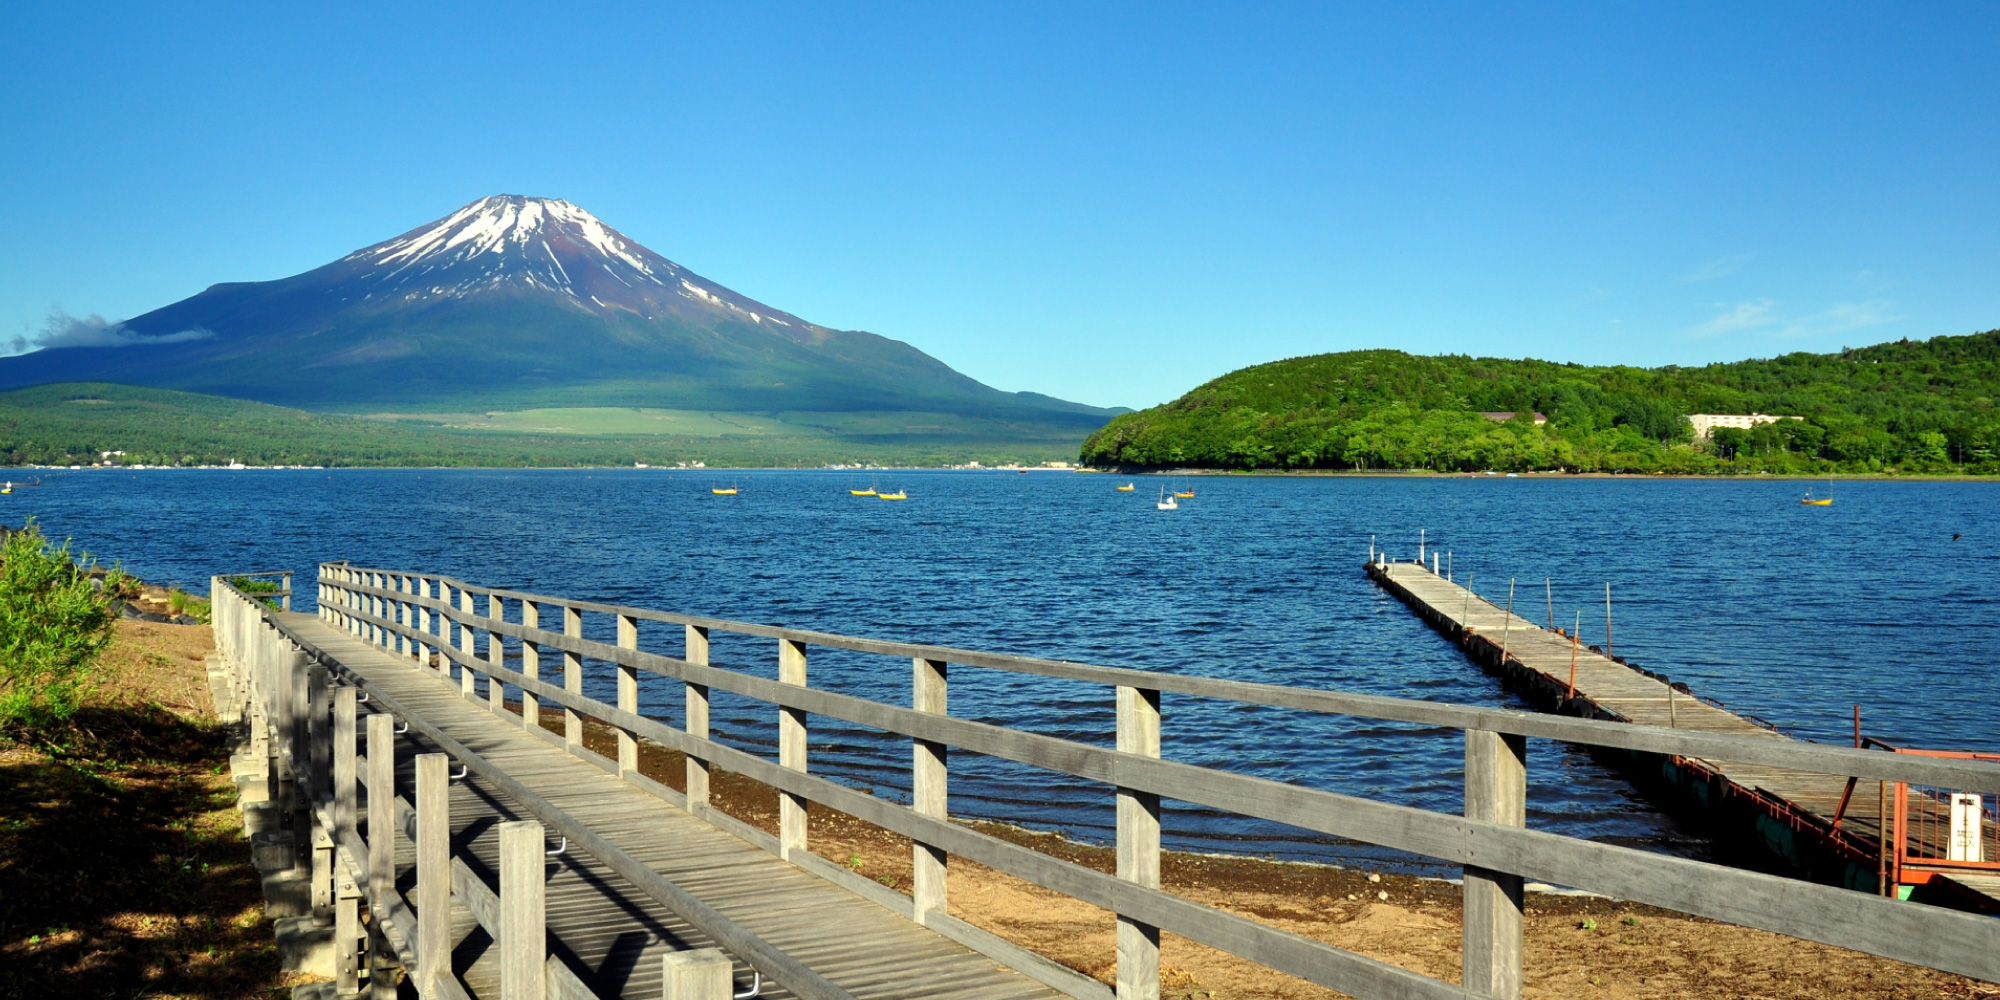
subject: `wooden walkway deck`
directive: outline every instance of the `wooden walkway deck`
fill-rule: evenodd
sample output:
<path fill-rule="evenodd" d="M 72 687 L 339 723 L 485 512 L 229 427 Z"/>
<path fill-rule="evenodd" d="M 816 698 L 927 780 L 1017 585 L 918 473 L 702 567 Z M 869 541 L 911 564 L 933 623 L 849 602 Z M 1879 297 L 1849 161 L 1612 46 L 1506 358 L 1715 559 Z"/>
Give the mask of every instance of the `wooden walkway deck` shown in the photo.
<path fill-rule="evenodd" d="M 1460 639 L 1470 655 L 1542 691 L 1553 691 L 1553 703 L 1563 703 L 1573 680 L 1575 702 L 1567 710 L 1644 725 L 1771 740 L 1788 740 L 1783 734 L 1644 673 L 1480 597 L 1417 563 L 1369 563 L 1369 574 L 1441 631 Z M 1841 803 L 1850 783 L 1839 777 L 1726 761 L 1687 758 L 1691 762 L 1750 792 L 1769 797 L 1778 813 L 1790 808 L 1810 819 L 1806 825 L 1831 827 L 1839 815 L 1838 835 L 1848 840 L 1844 849 L 1869 861 L 1879 856 L 1884 827 L 1884 795 L 1878 782 L 1859 782 L 1842 812 Z M 2000 903 L 2000 884 L 1973 876 L 1956 881 Z M 1911 789 L 1908 802 L 1913 814 L 1937 812 L 1937 805 Z M 1809 831 L 1824 839 L 1826 831 Z"/>
<path fill-rule="evenodd" d="M 458 686 L 320 621 L 312 614 L 284 613 L 277 616 L 298 637 L 530 788 L 653 869 L 859 998 L 922 997 L 955 1000 L 1051 1000 L 1062 995 L 955 942 L 814 876 L 580 759 L 461 695 Z M 703 934 L 582 851 L 573 848 L 552 859 L 546 889 L 549 947 L 600 997 L 660 997 L 662 953 L 714 945 Z M 454 852 L 469 847 L 490 887 L 498 884 L 498 823 L 531 816 L 474 776 L 452 786 L 451 819 Z M 496 948 L 467 912 L 453 913 L 454 966 L 476 997 L 499 996 Z M 438 749 L 416 741 L 415 733 L 399 737 L 397 788 L 414 796 L 414 755 Z M 405 840 L 397 855 L 398 884 L 408 895 L 414 883 L 414 854 Z M 766 980 L 764 996 L 791 995 Z M 738 963 L 738 988 L 748 985 L 749 971 Z"/>

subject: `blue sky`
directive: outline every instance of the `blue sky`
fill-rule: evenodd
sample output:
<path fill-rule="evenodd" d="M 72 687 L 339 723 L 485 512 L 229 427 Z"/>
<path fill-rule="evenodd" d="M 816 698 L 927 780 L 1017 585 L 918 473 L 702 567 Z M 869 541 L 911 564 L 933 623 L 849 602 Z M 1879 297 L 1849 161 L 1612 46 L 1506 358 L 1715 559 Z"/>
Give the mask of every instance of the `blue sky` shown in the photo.
<path fill-rule="evenodd" d="M 0 227 L 0 342 L 44 329 L 52 310 L 121 320 L 221 283 L 292 275 L 498 192 L 567 198 L 693 271 L 815 322 L 895 336 L 990 384 L 1110 405 L 1150 406 L 1237 366 L 1366 346 L 1601 363 L 1692 364 L 2000 328 L 2000 5 L 1575 5 L 1571 6 L 926 4 L 477 6 L 350 3 L 334 11 L 275 10 L 273 5 L 13 5 L 0 24 Z"/>

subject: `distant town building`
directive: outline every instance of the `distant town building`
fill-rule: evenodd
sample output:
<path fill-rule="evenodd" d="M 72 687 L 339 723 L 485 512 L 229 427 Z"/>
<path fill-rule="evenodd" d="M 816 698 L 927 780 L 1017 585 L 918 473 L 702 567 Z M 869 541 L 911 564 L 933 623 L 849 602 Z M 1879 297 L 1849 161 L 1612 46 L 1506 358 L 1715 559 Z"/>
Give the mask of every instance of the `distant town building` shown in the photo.
<path fill-rule="evenodd" d="M 1507 422 L 1516 416 L 1516 411 L 1482 411 L 1480 415 L 1490 420 L 1498 422 Z M 1547 416 L 1540 412 L 1533 412 L 1533 423 L 1538 426 L 1546 424 L 1548 420 Z"/>
<path fill-rule="evenodd" d="M 1775 423 L 1781 420 L 1803 420 L 1801 416 L 1781 416 L 1757 413 L 1748 415 L 1738 414 L 1691 414 L 1687 417 L 1693 427 L 1696 439 L 1709 438 L 1715 428 L 1731 428 L 1747 430 L 1763 424 Z"/>

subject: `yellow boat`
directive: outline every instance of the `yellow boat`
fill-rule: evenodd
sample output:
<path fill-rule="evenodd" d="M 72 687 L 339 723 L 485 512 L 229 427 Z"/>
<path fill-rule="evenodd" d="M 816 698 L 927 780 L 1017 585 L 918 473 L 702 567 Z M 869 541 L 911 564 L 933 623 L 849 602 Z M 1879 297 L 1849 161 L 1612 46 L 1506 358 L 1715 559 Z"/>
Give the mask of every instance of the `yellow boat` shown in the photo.
<path fill-rule="evenodd" d="M 1135 491 L 1135 485 L 1129 483 L 1115 487 L 1118 491 Z"/>
<path fill-rule="evenodd" d="M 719 495 L 734 495 L 738 493 L 738 488 L 734 485 L 726 488 L 718 487 L 711 488 L 711 493 Z"/>
<path fill-rule="evenodd" d="M 1816 499 L 1808 497 L 1800 501 L 1800 504 L 1809 505 L 1830 506 L 1833 502 L 1831 498 Z"/>
<path fill-rule="evenodd" d="M 908 497 L 906 492 L 902 490 L 898 490 L 894 492 L 877 493 L 878 499 L 887 500 L 906 500 Z"/>
<path fill-rule="evenodd" d="M 856 496 L 874 496 L 878 495 L 877 490 L 871 487 L 866 489 L 850 489 L 850 494 Z"/>
<path fill-rule="evenodd" d="M 1178 490 L 1174 491 L 1173 495 L 1178 498 L 1194 498 L 1197 492 L 1193 489 L 1186 490 Z"/>

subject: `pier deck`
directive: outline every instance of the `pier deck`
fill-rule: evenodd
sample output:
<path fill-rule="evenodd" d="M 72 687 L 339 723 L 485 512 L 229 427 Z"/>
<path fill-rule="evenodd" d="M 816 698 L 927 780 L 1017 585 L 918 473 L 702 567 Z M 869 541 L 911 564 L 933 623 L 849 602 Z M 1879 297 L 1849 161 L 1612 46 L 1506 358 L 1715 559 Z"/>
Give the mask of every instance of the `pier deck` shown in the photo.
<path fill-rule="evenodd" d="M 1774 729 L 1611 658 L 1587 645 L 1486 600 L 1416 562 L 1370 563 L 1367 572 L 1439 631 L 1459 642 L 1471 657 L 1524 689 L 1538 705 L 1552 710 L 1643 725 L 1774 740 L 1790 739 Z M 1696 795 L 1705 799 L 1716 791 L 1753 801 L 1776 825 L 1758 824 L 1769 849 L 1797 863 L 1801 840 L 1811 841 L 1846 859 L 1848 871 L 1840 880 L 1854 888 L 1871 887 L 1882 868 L 1884 813 L 1890 793 L 1877 782 L 1851 783 L 1839 777 L 1734 762 L 1675 757 L 1674 765 L 1708 781 Z M 2000 879 L 1976 874 L 1954 874 L 1950 881 L 2000 909 Z M 1907 804 L 1913 815 L 1935 815 L 1937 804 L 1911 788 Z M 1922 829 L 1940 831 L 1943 825 L 1932 821 Z"/>
<path fill-rule="evenodd" d="M 459 686 L 307 614 L 282 612 L 277 619 L 318 652 L 365 679 L 366 684 L 424 719 L 671 880 L 859 998 L 923 996 L 959 1000 L 1051 1000 L 1062 995 L 967 948 L 825 881 L 614 776 L 519 726 L 518 720 L 463 697 Z M 553 860 L 546 888 L 547 927 L 553 951 L 601 998 L 661 996 L 661 956 L 672 951 L 710 947 L 714 942 L 584 851 L 571 849 Z M 452 842 L 468 846 L 489 879 L 499 870 L 499 822 L 532 817 L 474 774 L 451 787 Z M 454 969 L 476 997 L 500 996 L 497 950 L 462 911 L 454 915 Z M 436 749 L 399 736 L 399 790 L 414 789 L 414 754 Z M 398 852 L 398 880 L 407 892 L 414 880 L 414 857 L 406 842 Z M 792 995 L 766 980 L 764 997 Z M 738 964 L 737 983 L 748 984 L 749 971 Z"/>

